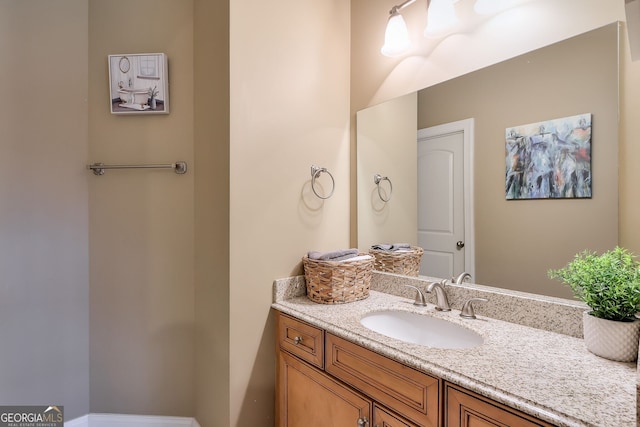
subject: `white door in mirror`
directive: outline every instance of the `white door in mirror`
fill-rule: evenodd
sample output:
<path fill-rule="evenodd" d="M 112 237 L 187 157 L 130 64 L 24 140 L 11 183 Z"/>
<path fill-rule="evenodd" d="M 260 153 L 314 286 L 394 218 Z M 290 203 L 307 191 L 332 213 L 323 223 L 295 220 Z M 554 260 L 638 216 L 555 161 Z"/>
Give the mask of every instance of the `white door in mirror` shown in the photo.
<path fill-rule="evenodd" d="M 420 274 L 435 277 L 447 278 L 465 270 L 465 252 L 464 248 L 465 232 L 464 202 L 465 198 L 464 187 L 464 131 L 440 133 L 436 128 L 422 129 L 418 135 L 418 172 L 418 245 L 424 249 L 420 270 Z"/>

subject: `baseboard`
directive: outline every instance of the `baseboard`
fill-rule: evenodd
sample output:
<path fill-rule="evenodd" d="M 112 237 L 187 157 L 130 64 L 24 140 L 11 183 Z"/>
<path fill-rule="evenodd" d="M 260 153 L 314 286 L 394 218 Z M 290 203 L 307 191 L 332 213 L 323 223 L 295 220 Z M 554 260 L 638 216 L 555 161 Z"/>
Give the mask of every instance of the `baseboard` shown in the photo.
<path fill-rule="evenodd" d="M 137 415 L 115 414 L 89 414 L 63 423 L 65 427 L 200 427 L 198 423 L 194 418 L 182 417 L 156 416 Z"/>

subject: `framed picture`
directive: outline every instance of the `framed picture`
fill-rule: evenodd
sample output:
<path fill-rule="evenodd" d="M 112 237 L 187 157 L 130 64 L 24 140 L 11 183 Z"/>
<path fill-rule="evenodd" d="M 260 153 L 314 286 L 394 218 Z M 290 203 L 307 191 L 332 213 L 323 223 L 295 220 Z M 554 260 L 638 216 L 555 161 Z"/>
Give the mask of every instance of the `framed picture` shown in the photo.
<path fill-rule="evenodd" d="M 591 113 L 506 128 L 505 142 L 506 173 L 505 190 L 506 199 L 588 198 L 592 197 L 591 150 Z"/>
<path fill-rule="evenodd" d="M 149 54 L 124 54 L 108 56 L 110 91 L 110 108 L 112 114 L 169 114 L 169 101 L 167 63 L 167 56 L 162 53 L 151 53 Z"/>

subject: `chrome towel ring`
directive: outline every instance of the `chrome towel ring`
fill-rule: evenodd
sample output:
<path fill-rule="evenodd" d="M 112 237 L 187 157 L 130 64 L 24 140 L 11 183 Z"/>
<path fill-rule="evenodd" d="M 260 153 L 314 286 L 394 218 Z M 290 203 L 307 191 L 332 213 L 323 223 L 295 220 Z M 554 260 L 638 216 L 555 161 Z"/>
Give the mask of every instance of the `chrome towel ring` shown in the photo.
<path fill-rule="evenodd" d="M 377 186 L 377 191 L 380 198 L 385 203 L 390 201 L 392 194 L 393 189 L 392 184 L 389 178 L 385 176 L 381 176 L 380 174 L 375 174 L 374 177 L 374 182 Z M 389 185 L 389 194 L 387 198 L 383 197 L 383 193 L 382 195 L 380 183 L 385 180 L 388 181 Z"/>
<path fill-rule="evenodd" d="M 311 174 L 312 178 L 311 183 L 311 187 L 314 193 L 318 198 L 322 199 L 326 199 L 330 198 L 333 194 L 335 190 L 335 182 L 334 178 L 330 172 L 325 168 L 323 168 L 313 165 L 311 167 Z M 328 196 L 322 196 L 316 191 L 315 184 L 316 179 L 323 173 L 326 173 L 330 178 L 332 183 L 332 187 L 330 192 L 329 192 Z"/>

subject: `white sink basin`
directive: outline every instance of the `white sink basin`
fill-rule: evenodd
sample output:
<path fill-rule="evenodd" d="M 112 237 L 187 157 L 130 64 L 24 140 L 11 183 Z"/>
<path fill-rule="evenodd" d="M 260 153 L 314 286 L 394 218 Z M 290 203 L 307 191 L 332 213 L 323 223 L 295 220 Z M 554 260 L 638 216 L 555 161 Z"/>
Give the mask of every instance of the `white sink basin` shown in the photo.
<path fill-rule="evenodd" d="M 481 335 L 455 323 L 425 315 L 402 311 L 388 310 L 390 311 L 373 312 L 362 317 L 361 324 L 367 328 L 383 335 L 406 342 L 437 348 L 455 349 L 470 348 L 482 345 L 484 341 Z"/>

